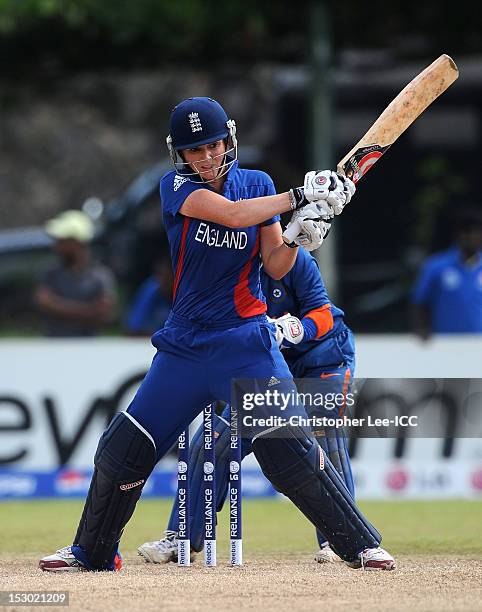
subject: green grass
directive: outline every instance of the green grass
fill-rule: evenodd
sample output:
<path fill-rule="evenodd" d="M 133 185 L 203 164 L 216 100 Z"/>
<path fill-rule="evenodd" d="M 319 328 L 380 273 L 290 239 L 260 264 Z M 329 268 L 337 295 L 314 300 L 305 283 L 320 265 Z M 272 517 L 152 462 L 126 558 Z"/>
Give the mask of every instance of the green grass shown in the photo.
<path fill-rule="evenodd" d="M 482 554 L 482 501 L 453 500 L 449 501 L 392 502 L 368 502 L 360 504 L 361 508 L 382 533 L 384 537 L 384 546 L 394 554 L 450 554 L 480 558 Z M 0 553 L 19 553 L 44 554 L 71 543 L 83 504 L 78 501 L 46 501 L 0 502 L 0 524 L 2 528 L 0 539 Z M 281 553 L 287 554 L 312 553 L 316 547 L 313 528 L 289 502 L 274 500 L 248 500 L 243 503 L 243 527 L 246 554 Z M 166 500 L 147 500 L 140 503 L 132 520 L 126 529 L 122 542 L 122 551 L 134 551 L 140 543 L 157 538 L 165 527 L 170 510 L 170 502 Z M 227 513 L 223 510 L 218 523 L 219 552 L 227 549 L 228 523 Z"/>

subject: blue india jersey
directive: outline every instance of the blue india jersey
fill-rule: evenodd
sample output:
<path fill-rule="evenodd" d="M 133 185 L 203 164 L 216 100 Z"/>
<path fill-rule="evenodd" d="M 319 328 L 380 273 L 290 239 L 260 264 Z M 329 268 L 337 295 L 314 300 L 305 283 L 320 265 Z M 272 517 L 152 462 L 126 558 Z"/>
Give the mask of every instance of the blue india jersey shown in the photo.
<path fill-rule="evenodd" d="M 283 350 L 283 354 L 288 361 L 296 359 L 337 334 L 346 328 L 344 321 L 344 312 L 331 303 L 325 286 L 321 277 L 318 265 L 313 256 L 303 248 L 299 248 L 295 263 L 291 270 L 281 280 L 275 281 L 263 272 L 262 277 L 262 288 L 267 300 L 267 313 L 270 317 L 277 318 L 289 312 L 291 314 L 301 319 L 309 313 L 328 304 L 333 318 L 333 327 L 325 334 L 319 338 L 303 342 L 298 346 Z"/>

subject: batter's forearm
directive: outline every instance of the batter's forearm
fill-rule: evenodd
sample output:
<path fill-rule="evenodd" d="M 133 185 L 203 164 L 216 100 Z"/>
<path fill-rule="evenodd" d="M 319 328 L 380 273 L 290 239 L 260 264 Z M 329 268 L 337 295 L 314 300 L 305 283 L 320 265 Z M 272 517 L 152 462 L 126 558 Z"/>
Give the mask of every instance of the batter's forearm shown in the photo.
<path fill-rule="evenodd" d="M 248 227 L 259 224 L 275 216 L 291 210 L 291 205 L 289 196 L 287 192 L 280 194 L 245 200 L 235 203 L 233 214 L 232 223 L 236 224 L 232 226 L 236 228 Z"/>
<path fill-rule="evenodd" d="M 257 225 L 277 215 L 291 210 L 291 202 L 288 192 L 274 195 L 248 199 L 234 202 L 218 194 L 203 189 L 195 191 L 188 196 L 180 209 L 180 213 L 186 216 L 216 223 L 231 228 L 242 228 Z"/>

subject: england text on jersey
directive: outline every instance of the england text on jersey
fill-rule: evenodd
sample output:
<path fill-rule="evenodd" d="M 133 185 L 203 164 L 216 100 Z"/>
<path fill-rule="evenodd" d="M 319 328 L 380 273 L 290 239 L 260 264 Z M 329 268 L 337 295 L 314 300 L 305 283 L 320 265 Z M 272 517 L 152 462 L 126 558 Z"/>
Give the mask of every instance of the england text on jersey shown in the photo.
<path fill-rule="evenodd" d="M 200 222 L 194 238 L 198 242 L 204 243 L 211 247 L 223 247 L 241 250 L 246 248 L 248 240 L 247 233 L 244 231 L 229 229 L 221 229 L 213 227 L 206 223 Z"/>

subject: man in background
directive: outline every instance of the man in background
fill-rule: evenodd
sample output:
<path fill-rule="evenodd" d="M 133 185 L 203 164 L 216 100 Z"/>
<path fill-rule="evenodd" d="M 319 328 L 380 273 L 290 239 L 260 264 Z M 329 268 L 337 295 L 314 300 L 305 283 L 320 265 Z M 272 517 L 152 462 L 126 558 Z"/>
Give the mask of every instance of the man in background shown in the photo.
<path fill-rule="evenodd" d="M 425 341 L 433 334 L 463 334 L 467 333 L 478 334 L 482 333 L 482 213 L 481 207 L 465 207 L 455 216 L 455 243 L 452 248 L 429 257 L 423 266 L 415 285 L 412 300 L 414 304 L 414 332 Z"/>
<path fill-rule="evenodd" d="M 92 260 L 89 244 L 94 235 L 94 225 L 90 218 L 79 210 L 67 210 L 45 224 L 45 232 L 55 240 L 54 249 L 59 260 L 42 275 L 34 296 L 35 302 L 44 316 L 46 335 L 53 337 L 72 337 L 95 336 L 113 317 L 116 304 L 115 280 L 110 270 Z"/>
<path fill-rule="evenodd" d="M 169 257 L 161 253 L 154 259 L 152 274 L 144 280 L 136 292 L 132 301 L 129 306 L 125 322 L 125 328 L 128 334 L 135 336 L 150 335 L 163 326 L 169 314 L 172 304 L 172 288 L 173 282 L 172 271 Z"/>

